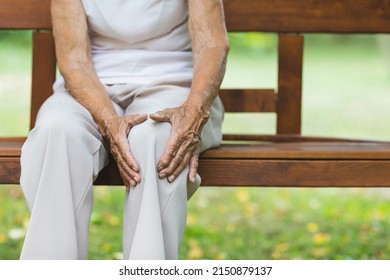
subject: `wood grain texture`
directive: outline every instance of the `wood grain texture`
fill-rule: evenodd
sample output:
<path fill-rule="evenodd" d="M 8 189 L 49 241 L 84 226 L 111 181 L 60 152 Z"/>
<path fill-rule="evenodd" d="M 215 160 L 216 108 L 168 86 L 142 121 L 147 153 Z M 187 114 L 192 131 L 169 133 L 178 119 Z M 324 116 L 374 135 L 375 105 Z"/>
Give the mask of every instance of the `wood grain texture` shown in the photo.
<path fill-rule="evenodd" d="M 267 159 L 212 159 L 204 158 L 200 160 L 199 173 L 202 177 L 202 186 L 250 186 L 301 187 L 390 187 L 390 160 L 311 160 Z M 0 157 L 0 184 L 19 184 L 20 170 L 19 157 Z M 94 185 L 124 185 L 116 167 L 115 163 L 112 161 L 100 174 Z"/>
<path fill-rule="evenodd" d="M 274 0 L 224 0 L 227 27 L 231 31 L 253 31 L 294 33 L 299 32 L 357 33 L 390 33 L 390 2 L 385 0 Z M 51 29 L 50 12 L 50 0 L 0 0 L 0 29 Z"/>
<path fill-rule="evenodd" d="M 298 134 L 223 134 L 223 140 L 238 141 L 248 141 L 253 143 L 257 141 L 266 142 L 290 142 L 288 143 L 296 142 L 315 142 L 313 143 L 322 142 L 326 142 L 328 143 L 333 142 L 346 143 L 344 142 L 357 143 L 373 143 L 377 144 L 390 145 L 390 142 L 386 141 L 370 140 L 359 139 L 345 138 L 330 137 L 312 136 L 305 136 Z"/>
<path fill-rule="evenodd" d="M 5 138 L 0 138 L 0 157 L 20 157 L 21 152 L 21 148 L 26 138 L 24 137 L 7 138 L 3 137 Z"/>
<path fill-rule="evenodd" d="M 301 134 L 301 129 L 302 84 L 303 47 L 303 36 L 297 35 L 279 35 L 278 62 L 278 90 L 277 113 L 277 134 Z"/>
<path fill-rule="evenodd" d="M 50 6 L 50 0 L 0 0 L 0 29 L 51 29 Z"/>
<path fill-rule="evenodd" d="M 291 187 L 390 187 L 390 161 L 365 161 L 353 160 L 339 161 L 303 160 L 299 161 L 295 160 L 229 160 L 223 159 L 219 160 L 211 159 L 209 160 L 205 159 L 200 161 L 199 172 L 202 178 L 202 186 L 268 186 Z"/>
<path fill-rule="evenodd" d="M 19 184 L 20 172 L 20 162 L 19 157 L 6 157 L 0 156 L 0 184 Z"/>
<path fill-rule="evenodd" d="M 226 17 L 227 26 L 230 31 L 252 31 L 296 33 L 390 33 L 390 1 L 386 0 L 275 0 L 271 1 L 267 0 L 224 0 L 224 4 Z"/>
<path fill-rule="evenodd" d="M 254 90 L 256 89 L 225 89 L 221 90 L 219 94 L 221 98 L 225 108 L 225 112 L 276 112 L 276 95 L 274 90 L 272 89 Z"/>
<path fill-rule="evenodd" d="M 33 32 L 33 57 L 31 101 L 30 122 L 30 129 L 34 127 L 36 115 L 43 102 L 53 93 L 52 87 L 56 76 L 56 62 L 54 40 L 51 32 Z"/>
<path fill-rule="evenodd" d="M 324 142 L 307 142 L 285 143 L 253 143 L 247 142 L 242 144 L 223 144 L 218 148 L 209 150 L 201 154 L 202 159 L 276 159 L 305 159 L 350 160 L 381 160 L 383 159 L 390 160 L 390 144 L 362 143 L 338 143 L 332 142 L 328 143 Z"/>

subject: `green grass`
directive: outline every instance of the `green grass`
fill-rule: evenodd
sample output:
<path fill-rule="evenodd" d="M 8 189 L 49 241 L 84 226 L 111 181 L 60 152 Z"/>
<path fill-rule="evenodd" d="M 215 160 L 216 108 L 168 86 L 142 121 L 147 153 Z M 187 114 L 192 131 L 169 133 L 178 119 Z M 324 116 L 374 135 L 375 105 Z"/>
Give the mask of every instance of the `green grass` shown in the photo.
<path fill-rule="evenodd" d="M 201 188 L 189 202 L 188 224 L 180 252 L 180 258 L 187 259 L 390 259 L 390 217 L 390 191 L 386 189 L 319 189 L 263 188 L 259 189 L 241 188 Z M 366 36 L 347 38 L 328 36 L 309 36 L 306 41 L 304 69 L 303 134 L 378 139 L 390 139 L 390 74 L 386 62 L 380 54 L 375 41 Z M 23 38 L 24 47 L 15 47 L 10 40 L 0 40 L 0 136 L 26 135 L 28 131 L 28 118 L 31 58 L 29 54 L 29 39 Z M 276 66 L 275 37 L 254 35 L 249 40 L 241 35 L 232 36 L 232 46 L 224 87 L 242 86 L 247 87 L 276 87 Z M 123 188 L 95 187 L 95 205 L 91 220 L 89 259 L 112 259 L 121 257 Z M 29 212 L 19 186 L 0 186 L 0 259 L 18 259 L 29 216 Z M 227 114 L 223 128 L 225 132 L 262 133 L 274 133 L 275 117 L 271 114 Z"/>
<path fill-rule="evenodd" d="M 240 188 L 201 188 L 189 202 L 188 223 L 180 252 L 180 259 L 390 259 L 390 204 L 388 198 L 389 192 L 377 190 L 341 189 L 316 189 L 264 188 L 260 189 Z M 115 259 L 121 257 L 122 224 L 122 202 L 124 198 L 124 190 L 120 188 L 95 187 L 95 205 L 91 220 L 89 258 L 94 259 Z M 29 213 L 19 188 L 12 186 L 3 186 L 0 190 L 0 259 L 14 259 L 18 258 L 29 217 Z"/>

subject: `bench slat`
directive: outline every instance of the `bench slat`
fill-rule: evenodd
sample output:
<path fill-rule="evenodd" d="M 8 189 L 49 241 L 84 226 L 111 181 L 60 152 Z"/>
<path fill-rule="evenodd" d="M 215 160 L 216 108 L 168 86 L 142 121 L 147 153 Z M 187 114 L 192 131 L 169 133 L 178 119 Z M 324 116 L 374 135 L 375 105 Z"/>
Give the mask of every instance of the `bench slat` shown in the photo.
<path fill-rule="evenodd" d="M 0 0 L 0 29 L 51 29 L 50 6 L 50 0 Z"/>
<path fill-rule="evenodd" d="M 386 0 L 275 0 L 271 1 L 249 0 L 225 0 L 224 3 L 227 26 L 229 31 L 256 31 L 273 32 L 296 33 L 312 32 L 321 33 L 390 33 L 390 2 Z"/>
<path fill-rule="evenodd" d="M 279 159 L 283 158 L 290 159 L 309 159 L 366 160 L 384 160 L 382 159 L 390 160 L 390 144 L 386 142 L 385 143 L 375 142 L 328 142 L 281 142 L 277 143 L 248 141 L 245 143 L 236 142 L 233 144 L 229 143 L 225 143 L 216 149 L 211 149 L 201 154 L 201 158 L 206 159 Z M 24 138 L 9 138 L 12 140 L 6 141 L 0 141 L 0 157 L 19 157 L 22 146 L 24 142 Z"/>
<path fill-rule="evenodd" d="M 252 144 L 248 142 L 241 144 L 225 144 L 217 149 L 210 149 L 202 154 L 200 158 L 207 159 L 284 159 L 300 159 L 355 160 L 374 160 L 383 159 L 390 160 L 390 145 L 386 144 L 366 143 L 335 142 L 327 143 L 302 142 L 290 143 L 264 143 Z"/>
<path fill-rule="evenodd" d="M 207 186 L 264 186 L 297 187 L 390 187 L 390 161 L 381 160 L 377 161 L 351 160 L 346 161 L 316 160 L 232 160 L 221 159 L 217 160 L 205 159 L 200 161 L 199 172 L 202 178 L 202 185 Z"/>
<path fill-rule="evenodd" d="M 272 89 L 259 90 L 251 89 L 225 89 L 221 90 L 219 94 L 221 98 L 225 108 L 225 112 L 276 112 L 276 108 L 277 98 L 275 91 Z"/>
<path fill-rule="evenodd" d="M 277 114 L 277 134 L 301 134 L 302 81 L 303 53 L 304 42 L 303 36 L 299 35 L 279 35 L 278 58 L 278 91 Z"/>
<path fill-rule="evenodd" d="M 390 2 L 386 0 L 296 0 L 262 0 L 224 0 L 225 11 L 228 30 L 235 31 L 288 32 L 286 33 L 307 32 L 356 33 L 390 33 Z M 0 29 L 51 29 L 50 14 L 50 0 L 0 0 Z"/>
<path fill-rule="evenodd" d="M 1 156 L 0 154 L 0 185 L 3 184 L 19 184 L 20 172 L 20 162 L 19 157 L 15 157 L 15 156 L 11 157 Z"/>
<path fill-rule="evenodd" d="M 342 187 L 390 187 L 390 160 L 369 161 L 365 160 L 252 160 L 248 159 L 244 160 L 216 159 L 200 159 L 199 173 L 202 177 L 202 186 L 280 186 L 303 187 L 327 187 L 331 186 Z M 20 170 L 19 158 L 15 157 L 0 157 L 0 184 L 19 184 Z M 101 175 L 95 183 L 95 185 L 122 185 L 119 175 L 116 170 L 104 169 Z"/>

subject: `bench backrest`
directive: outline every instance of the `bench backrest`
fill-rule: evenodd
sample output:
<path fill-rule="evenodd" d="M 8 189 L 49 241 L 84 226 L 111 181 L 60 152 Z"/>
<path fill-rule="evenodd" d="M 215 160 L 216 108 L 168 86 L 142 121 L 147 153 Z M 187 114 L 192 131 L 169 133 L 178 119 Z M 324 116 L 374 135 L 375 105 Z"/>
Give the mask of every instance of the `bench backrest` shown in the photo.
<path fill-rule="evenodd" d="M 277 134 L 300 134 L 301 128 L 301 98 L 302 76 L 303 40 L 301 33 L 390 33 L 390 0 L 240 0 L 224 0 L 227 27 L 229 31 L 246 31 L 275 32 L 279 34 L 278 60 L 278 90 L 221 90 L 220 94 L 228 112 L 277 112 Z M 33 127 L 38 109 L 46 98 L 52 94 L 52 87 L 55 77 L 55 68 L 56 64 L 53 39 L 50 31 L 51 27 L 50 14 L 50 0 L 0 0 L 0 29 L 33 29 L 33 61 L 32 82 L 31 127 Z"/>

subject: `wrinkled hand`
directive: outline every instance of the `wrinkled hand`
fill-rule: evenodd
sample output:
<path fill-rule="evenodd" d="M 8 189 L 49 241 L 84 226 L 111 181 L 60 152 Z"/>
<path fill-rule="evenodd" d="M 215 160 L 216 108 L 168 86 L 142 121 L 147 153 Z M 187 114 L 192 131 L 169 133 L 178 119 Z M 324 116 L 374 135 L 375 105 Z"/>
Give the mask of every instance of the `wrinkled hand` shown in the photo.
<path fill-rule="evenodd" d="M 138 115 L 116 116 L 106 119 L 102 129 L 101 130 L 104 137 L 109 141 L 112 155 L 116 161 L 122 178 L 128 191 L 130 189 L 130 185 L 135 186 L 142 181 L 139 172 L 139 167 L 136 161 L 130 151 L 130 147 L 128 141 L 128 135 L 132 127 L 133 127 L 143 122 L 147 119 L 147 114 L 142 115 Z"/>
<path fill-rule="evenodd" d="M 200 110 L 195 109 L 188 105 L 182 105 L 182 106 L 163 110 L 150 115 L 148 116 L 153 120 L 159 122 L 170 122 L 172 126 L 172 130 L 165 150 L 157 166 L 160 179 L 167 178 L 169 182 L 173 182 L 189 163 L 190 166 L 189 179 L 194 183 L 197 170 L 201 137 L 200 137 L 203 126 L 207 121 L 209 116 L 209 112 L 206 113 Z"/>

